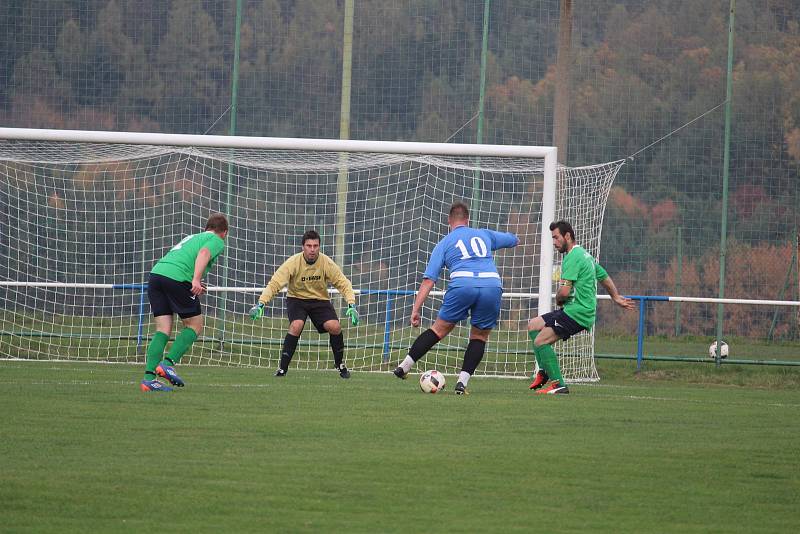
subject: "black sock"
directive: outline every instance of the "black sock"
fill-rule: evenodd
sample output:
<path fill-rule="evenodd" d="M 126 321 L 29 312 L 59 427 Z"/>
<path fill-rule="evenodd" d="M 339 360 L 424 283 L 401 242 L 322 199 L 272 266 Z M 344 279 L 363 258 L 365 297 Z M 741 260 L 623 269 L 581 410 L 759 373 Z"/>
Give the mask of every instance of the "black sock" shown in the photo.
<path fill-rule="evenodd" d="M 284 340 L 282 350 L 280 361 L 280 369 L 286 372 L 288 368 L 299 341 L 300 337 L 287 333 Z"/>
<path fill-rule="evenodd" d="M 464 357 L 464 361 L 462 367 L 462 371 L 469 373 L 470 375 L 474 374 L 477 367 L 480 363 L 483 357 L 486 345 L 486 342 L 478 339 L 471 339 L 468 344 Z"/>
<path fill-rule="evenodd" d="M 337 369 L 339 368 L 343 361 L 345 344 L 343 335 L 340 331 L 340 333 L 336 335 L 330 334 L 329 342 L 333 353 L 334 359 L 334 364 Z"/>
<path fill-rule="evenodd" d="M 408 355 L 416 362 L 424 356 L 434 345 L 440 341 L 440 339 L 436 333 L 432 329 L 428 329 L 416 338 L 408 352 Z"/>

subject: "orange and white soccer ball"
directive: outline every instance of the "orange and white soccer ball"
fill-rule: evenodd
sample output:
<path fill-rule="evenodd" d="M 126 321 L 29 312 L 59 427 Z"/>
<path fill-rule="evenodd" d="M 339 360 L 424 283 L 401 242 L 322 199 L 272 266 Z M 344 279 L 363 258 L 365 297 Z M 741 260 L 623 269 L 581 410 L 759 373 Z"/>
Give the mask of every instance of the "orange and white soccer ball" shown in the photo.
<path fill-rule="evenodd" d="M 437 370 L 427 370 L 420 377 L 419 384 L 422 392 L 434 394 L 443 390 L 445 386 L 446 382 L 445 376 Z"/>

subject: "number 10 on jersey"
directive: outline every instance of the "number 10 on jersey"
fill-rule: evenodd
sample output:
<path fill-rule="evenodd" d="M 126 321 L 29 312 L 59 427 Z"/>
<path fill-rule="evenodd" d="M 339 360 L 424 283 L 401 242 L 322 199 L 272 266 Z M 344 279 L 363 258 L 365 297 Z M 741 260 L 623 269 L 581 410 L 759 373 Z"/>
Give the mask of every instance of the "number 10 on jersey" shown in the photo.
<path fill-rule="evenodd" d="M 482 258 L 488 256 L 488 249 L 484 241 L 480 237 L 476 236 L 470 239 L 469 244 L 474 256 Z M 461 252 L 461 259 L 469 259 L 473 257 L 469 252 L 463 240 L 459 239 L 454 246 Z"/>

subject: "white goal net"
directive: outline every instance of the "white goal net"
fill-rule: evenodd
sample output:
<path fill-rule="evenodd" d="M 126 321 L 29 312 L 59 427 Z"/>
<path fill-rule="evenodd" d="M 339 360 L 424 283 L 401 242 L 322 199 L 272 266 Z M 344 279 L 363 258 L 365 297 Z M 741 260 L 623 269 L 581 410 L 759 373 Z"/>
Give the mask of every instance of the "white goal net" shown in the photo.
<path fill-rule="evenodd" d="M 73 141 L 54 141 L 27 130 L 23 139 L 13 139 L 17 130 L 0 128 L 0 358 L 141 363 L 153 328 L 145 286 L 151 266 L 184 236 L 201 231 L 210 212 L 227 214 L 231 227 L 225 251 L 207 277 L 210 289 L 203 301 L 206 329 L 181 363 L 276 368 L 287 323 L 282 294 L 271 302 L 264 319 L 253 323 L 247 314 L 271 275 L 288 256 L 300 251 L 300 236 L 310 228 L 322 235 L 322 251 L 336 260 L 353 283 L 362 320 L 357 328 L 344 323 L 347 365 L 355 371 L 389 370 L 397 364 L 421 330 L 409 327 L 410 308 L 433 246 L 447 233 L 447 212 L 453 201 L 464 200 L 471 206 L 471 224 L 516 233 L 520 239 L 519 247 L 498 251 L 497 262 L 505 292 L 500 320 L 477 374 L 527 377 L 535 361 L 526 332 L 526 321 L 551 306 L 552 275 L 561 258 L 553 256 L 547 225 L 555 218 L 572 221 L 581 245 L 598 257 L 604 207 L 613 180 L 622 162 L 577 168 L 553 168 L 547 183 L 545 158 L 475 154 L 456 145 L 346 142 L 250 138 L 99 133 L 88 142 L 78 135 Z M 597 380 L 590 332 L 556 345 L 567 380 Z M 435 368 L 451 374 L 460 370 L 469 324 L 459 326 L 414 369 Z M 308 323 L 293 361 L 292 369 L 327 369 L 333 367 L 328 341 Z M 423 308 L 423 329 L 432 323 L 446 287 L 446 272 Z M 332 298 L 341 315 L 343 303 L 335 293 Z M 223 139 L 226 146 L 199 146 Z"/>

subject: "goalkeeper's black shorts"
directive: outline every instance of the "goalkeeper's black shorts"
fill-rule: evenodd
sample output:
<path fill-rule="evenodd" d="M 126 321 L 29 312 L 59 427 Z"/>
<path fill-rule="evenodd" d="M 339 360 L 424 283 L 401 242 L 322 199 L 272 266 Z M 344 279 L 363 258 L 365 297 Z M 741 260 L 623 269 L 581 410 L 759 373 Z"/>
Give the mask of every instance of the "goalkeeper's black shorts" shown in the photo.
<path fill-rule="evenodd" d="M 287 312 L 289 321 L 301 320 L 305 322 L 309 317 L 319 333 L 325 333 L 324 323 L 330 320 L 338 320 L 337 314 L 329 300 L 309 299 L 301 299 L 294 297 L 287 297 L 286 302 Z"/>
<path fill-rule="evenodd" d="M 150 273 L 148 283 L 148 297 L 154 317 L 177 314 L 180 318 L 185 319 L 202 314 L 199 297 L 191 293 L 191 282 L 181 282 L 158 274 Z"/>

